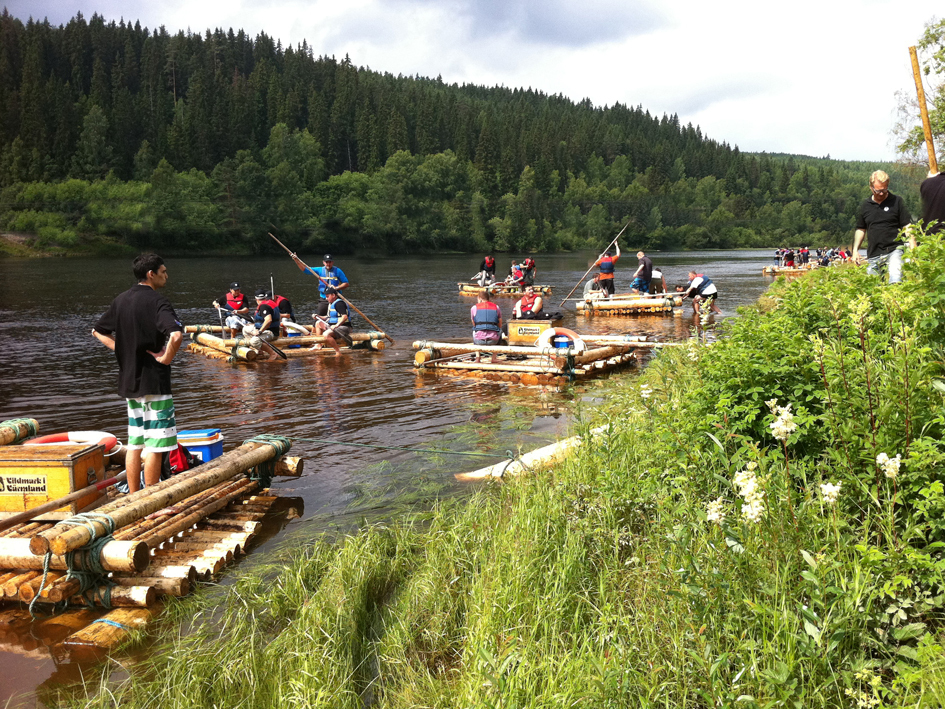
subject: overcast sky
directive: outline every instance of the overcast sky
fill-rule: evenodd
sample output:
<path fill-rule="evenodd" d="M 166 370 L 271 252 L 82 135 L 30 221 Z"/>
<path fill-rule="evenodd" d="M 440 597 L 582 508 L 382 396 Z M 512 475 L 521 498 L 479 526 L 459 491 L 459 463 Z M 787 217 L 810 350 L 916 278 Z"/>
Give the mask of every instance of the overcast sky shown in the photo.
<path fill-rule="evenodd" d="M 112 0 L 6 0 L 9 12 L 20 19 L 47 17 L 54 24 L 66 23 L 79 10 L 88 18 L 96 11 L 108 20 L 140 21 L 143 26 L 202 32 L 208 28 L 243 29 L 254 35 L 262 30 L 288 45 L 307 40 L 316 55 L 350 56 L 353 64 L 395 74 L 441 77 L 447 82 L 528 87 L 604 106 L 617 102 L 642 107 L 657 115 L 677 113 L 683 123 L 698 124 L 706 135 L 748 151 L 787 152 L 852 160 L 888 160 L 896 157 L 892 128 L 897 118 L 897 90 L 915 94 L 908 48 L 916 43 L 928 22 L 943 15 L 943 3 L 929 0 L 800 0 L 790 3 L 732 0 L 418 0 Z"/>

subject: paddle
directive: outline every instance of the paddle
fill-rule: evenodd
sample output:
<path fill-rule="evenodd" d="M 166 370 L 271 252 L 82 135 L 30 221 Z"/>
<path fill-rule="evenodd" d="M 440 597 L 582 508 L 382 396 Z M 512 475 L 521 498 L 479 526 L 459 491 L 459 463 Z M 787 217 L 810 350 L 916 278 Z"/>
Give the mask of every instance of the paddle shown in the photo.
<path fill-rule="evenodd" d="M 363 318 L 367 322 L 379 332 L 383 332 L 383 330 L 372 321 L 359 309 L 338 291 L 338 297 Z M 332 286 L 326 279 L 316 273 L 302 260 L 298 259 L 300 263 L 321 281 L 328 286 Z M 286 247 L 283 243 L 270 232 L 268 235 L 274 239 L 292 258 L 297 259 L 297 255 Z M 390 344 L 397 344 L 389 335 L 384 332 L 384 337 L 392 343 Z"/>
<path fill-rule="evenodd" d="M 336 331 L 335 328 L 337 325 L 333 326 L 323 318 L 313 314 L 313 318 L 322 323 L 329 326 L 328 330 L 326 331 L 338 336 L 349 346 L 353 346 L 353 341 L 350 336 L 340 331 Z"/>
<path fill-rule="evenodd" d="M 559 307 L 563 307 L 568 298 L 574 293 L 594 267 L 593 264 L 585 273 L 571 291 L 567 295 L 564 300 L 560 303 Z M 628 227 L 630 222 L 628 222 L 611 243 L 599 257 L 595 262 L 604 256 L 605 252 L 613 246 Z"/>

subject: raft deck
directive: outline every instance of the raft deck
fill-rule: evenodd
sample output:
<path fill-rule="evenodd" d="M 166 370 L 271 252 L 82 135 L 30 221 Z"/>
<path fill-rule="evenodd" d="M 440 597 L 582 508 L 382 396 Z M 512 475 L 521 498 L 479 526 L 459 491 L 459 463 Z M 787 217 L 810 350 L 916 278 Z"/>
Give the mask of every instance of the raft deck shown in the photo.
<path fill-rule="evenodd" d="M 600 296 L 592 297 L 578 303 L 576 310 L 579 315 L 588 316 L 619 316 L 639 314 L 672 314 L 674 306 L 682 306 L 682 297 L 678 295 L 666 294 L 661 297 L 647 297 L 631 294 L 621 294 L 608 299 Z"/>
<path fill-rule="evenodd" d="M 232 363 L 247 364 L 259 361 L 271 361 L 261 349 L 251 346 L 249 338 L 241 336 L 234 338 L 223 338 L 220 325 L 191 325 L 184 328 L 192 340 L 188 346 L 188 350 L 207 357 Z M 289 358 L 313 357 L 335 352 L 324 336 L 308 335 L 281 337 L 270 343 L 283 352 Z M 371 331 L 364 333 L 350 333 L 353 344 L 349 346 L 338 340 L 342 352 L 364 352 L 381 351 L 385 349 L 385 332 Z M 311 349 L 314 344 L 322 344 L 320 349 Z"/>
<path fill-rule="evenodd" d="M 487 287 L 493 297 L 508 297 L 521 298 L 524 294 L 524 287 L 516 285 L 514 286 L 501 283 L 497 283 Z M 465 296 L 477 297 L 483 287 L 473 283 L 457 282 L 459 294 Z M 544 295 L 551 295 L 553 291 L 552 285 L 535 285 L 532 286 L 537 294 Z"/>

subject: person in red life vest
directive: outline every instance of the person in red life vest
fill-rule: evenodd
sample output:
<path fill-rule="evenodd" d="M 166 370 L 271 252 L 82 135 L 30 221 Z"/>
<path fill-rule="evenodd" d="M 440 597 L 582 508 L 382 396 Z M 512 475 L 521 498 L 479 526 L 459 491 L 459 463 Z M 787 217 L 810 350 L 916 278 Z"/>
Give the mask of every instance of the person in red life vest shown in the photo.
<path fill-rule="evenodd" d="M 535 293 L 534 287 L 530 285 L 526 285 L 524 289 L 526 294 L 515 304 L 513 311 L 515 319 L 539 319 L 543 317 L 543 301 L 540 295 Z"/>
<path fill-rule="evenodd" d="M 263 289 L 259 289 L 255 296 L 257 306 L 254 316 L 254 322 L 245 326 L 243 330 L 243 335 L 248 338 L 251 346 L 262 350 L 267 353 L 270 360 L 279 357 L 268 343 L 278 338 L 280 333 L 279 326 L 281 319 L 279 310 L 269 293 Z"/>
<path fill-rule="evenodd" d="M 315 334 L 324 336 L 328 344 L 335 350 L 336 354 L 342 354 L 337 340 L 350 336 L 350 322 L 349 313 L 346 302 L 339 299 L 337 290 L 333 288 L 327 288 L 325 292 L 326 300 L 319 303 L 317 313 L 313 315 L 315 321 Z M 321 344 L 317 343 L 309 349 L 321 349 Z"/>
<path fill-rule="evenodd" d="M 522 265 L 524 273 L 523 285 L 533 285 L 535 281 L 536 269 L 536 265 L 534 259 L 528 256 L 524 261 Z"/>
<path fill-rule="evenodd" d="M 619 260 L 621 253 L 619 245 L 615 243 L 616 250 L 616 254 L 613 256 L 609 250 L 600 258 L 594 263 L 593 267 L 599 267 L 600 271 L 599 276 L 599 280 L 602 292 L 609 298 L 612 297 L 615 291 L 614 286 L 615 263 Z"/>
<path fill-rule="evenodd" d="M 227 294 L 213 302 L 213 307 L 227 312 L 223 328 L 223 337 L 235 337 L 237 331 L 242 329 L 245 324 L 244 316 L 250 314 L 246 296 L 242 293 L 238 282 L 232 282 Z"/>
<path fill-rule="evenodd" d="M 492 285 L 495 281 L 495 275 L 496 263 L 493 255 L 487 255 L 481 263 L 479 272 L 473 280 L 481 287 Z"/>
<path fill-rule="evenodd" d="M 514 286 L 520 286 L 524 279 L 524 271 L 521 265 L 517 263 L 517 261 L 513 259 L 510 269 L 510 273 L 506 280 L 506 284 Z"/>
<path fill-rule="evenodd" d="M 279 311 L 281 320 L 287 320 L 294 323 L 296 320 L 293 308 L 291 302 L 283 296 L 279 295 L 273 295 L 272 299 Z"/>
<path fill-rule="evenodd" d="M 472 324 L 474 325 L 473 338 L 473 343 L 477 345 L 494 345 L 500 342 L 502 331 L 502 318 L 501 311 L 497 305 L 491 302 L 491 295 L 489 290 L 484 288 L 479 292 L 477 303 L 473 305 L 470 312 Z M 492 354 L 492 363 L 496 362 L 496 355 Z M 475 361 L 479 361 L 478 353 Z"/>

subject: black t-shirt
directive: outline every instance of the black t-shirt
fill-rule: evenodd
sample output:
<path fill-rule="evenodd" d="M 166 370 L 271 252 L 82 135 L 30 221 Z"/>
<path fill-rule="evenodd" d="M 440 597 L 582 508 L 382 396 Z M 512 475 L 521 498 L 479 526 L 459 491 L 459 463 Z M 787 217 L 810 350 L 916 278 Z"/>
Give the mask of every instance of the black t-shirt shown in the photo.
<path fill-rule="evenodd" d="M 281 314 L 279 308 L 274 308 L 270 305 L 265 303 L 260 303 L 257 307 L 254 317 L 254 321 L 257 327 L 261 328 L 264 321 L 267 315 L 271 317 L 271 321 L 267 329 L 271 331 L 277 336 L 280 334 L 280 326 Z"/>
<path fill-rule="evenodd" d="M 168 300 L 149 286 L 138 284 L 118 296 L 93 327 L 97 332 L 115 337 L 115 355 L 119 365 L 118 394 L 126 398 L 136 398 L 148 395 L 171 394 L 171 367 L 157 362 L 149 352 L 158 352 L 163 349 L 171 333 L 182 331 L 182 327 L 173 308 Z"/>
<path fill-rule="evenodd" d="M 872 258 L 890 253 L 903 243 L 898 236 L 901 228 L 911 222 L 911 217 L 902 199 L 891 193 L 879 204 L 868 198 L 861 204 L 856 217 L 855 229 L 866 231 L 868 244 L 867 257 Z"/>
<path fill-rule="evenodd" d="M 931 228 L 927 228 L 928 233 L 938 233 L 945 232 L 945 172 L 922 181 L 920 188 L 923 205 L 922 220 L 926 225 L 935 219 L 938 223 Z"/>
<path fill-rule="evenodd" d="M 638 276 L 640 278 L 644 281 L 649 282 L 652 277 L 653 265 L 651 259 L 645 256 L 644 256 L 639 259 L 639 264 L 642 268 Z"/>
<path fill-rule="evenodd" d="M 342 316 L 348 316 L 349 312 L 347 304 L 343 301 L 337 298 L 333 304 L 340 320 Z M 318 303 L 317 310 L 317 314 L 327 321 L 329 312 L 329 303 L 326 301 L 322 301 Z M 345 325 L 350 325 L 350 315 L 349 320 L 345 322 Z"/>

